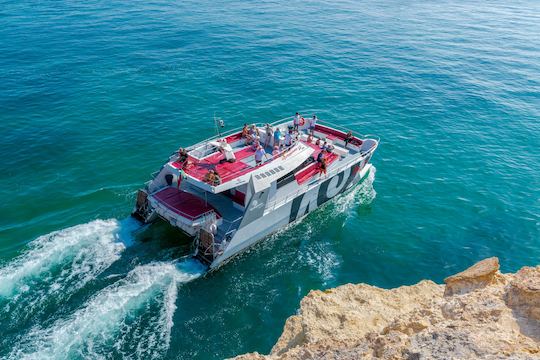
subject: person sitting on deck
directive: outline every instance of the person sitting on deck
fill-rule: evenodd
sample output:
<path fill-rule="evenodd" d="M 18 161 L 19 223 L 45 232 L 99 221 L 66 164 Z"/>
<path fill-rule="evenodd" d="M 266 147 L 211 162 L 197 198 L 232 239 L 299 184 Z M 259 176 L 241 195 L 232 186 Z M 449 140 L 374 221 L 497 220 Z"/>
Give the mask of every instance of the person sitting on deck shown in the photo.
<path fill-rule="evenodd" d="M 260 145 L 260 141 L 258 135 L 256 138 L 255 136 L 252 146 L 252 150 L 255 151 L 257 150 Z"/>
<path fill-rule="evenodd" d="M 248 132 L 252 137 L 259 136 L 259 131 L 255 124 L 252 124 Z"/>
<path fill-rule="evenodd" d="M 344 140 L 345 144 L 345 146 L 346 148 L 348 144 L 352 139 L 353 141 L 353 136 L 352 131 L 348 131 Z"/>
<path fill-rule="evenodd" d="M 227 143 L 225 139 L 223 139 L 219 141 L 219 145 L 218 152 L 219 150 L 221 154 L 225 157 L 218 162 L 221 164 L 225 162 L 229 162 L 232 163 L 236 161 L 236 158 L 231 146 Z"/>
<path fill-rule="evenodd" d="M 321 149 L 326 149 L 327 145 L 327 143 L 326 139 L 325 139 L 321 147 Z"/>
<path fill-rule="evenodd" d="M 179 157 L 177 161 L 181 163 L 183 163 L 188 159 L 188 155 L 187 151 L 183 148 L 180 148 L 178 152 Z"/>
<path fill-rule="evenodd" d="M 310 132 L 308 135 L 307 139 L 306 141 L 311 144 L 313 141 L 313 132 Z"/>
<path fill-rule="evenodd" d="M 206 175 L 205 176 L 203 180 L 203 181 L 208 183 L 210 184 L 214 184 L 216 178 L 216 174 L 214 170 L 210 169 Z"/>
<path fill-rule="evenodd" d="M 279 155 L 280 154 L 280 150 L 278 145 L 275 145 L 272 152 L 272 156 L 275 157 Z"/>
<path fill-rule="evenodd" d="M 271 126 L 267 123 L 265 127 L 266 136 L 265 139 L 265 147 L 268 147 L 273 136 L 273 130 Z"/>
<path fill-rule="evenodd" d="M 248 125 L 246 124 L 244 124 L 241 134 L 242 139 L 243 138 L 247 138 L 248 134 Z"/>
<path fill-rule="evenodd" d="M 319 138 L 318 137 L 315 143 L 316 146 L 320 146 L 321 139 Z"/>
<path fill-rule="evenodd" d="M 212 182 L 210 183 L 214 186 L 217 186 L 221 184 L 221 178 L 219 174 L 214 169 L 214 178 Z"/>
<path fill-rule="evenodd" d="M 176 162 L 180 164 L 181 164 L 181 169 L 183 169 L 187 167 L 190 164 L 187 150 L 184 148 L 180 148 L 178 154 L 178 158 Z"/>
<path fill-rule="evenodd" d="M 263 160 L 263 157 L 267 157 L 267 155 L 263 147 L 259 145 L 255 153 L 255 162 L 257 166 L 261 164 Z"/>

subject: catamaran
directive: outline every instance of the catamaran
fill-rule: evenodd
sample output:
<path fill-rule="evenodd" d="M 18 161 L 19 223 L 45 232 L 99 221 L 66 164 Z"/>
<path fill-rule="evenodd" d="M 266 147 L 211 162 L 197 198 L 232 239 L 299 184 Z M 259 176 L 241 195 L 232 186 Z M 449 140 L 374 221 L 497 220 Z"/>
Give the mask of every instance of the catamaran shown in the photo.
<path fill-rule="evenodd" d="M 193 239 L 194 256 L 211 269 L 215 269 L 269 235 L 290 223 L 298 221 L 330 199 L 364 181 L 373 169 L 370 160 L 380 141 L 376 136 L 362 135 L 316 118 L 305 120 L 297 116 L 283 119 L 270 124 L 259 124 L 221 134 L 219 128 L 223 121 L 217 120 L 218 135 L 173 153 L 166 162 L 138 192 L 133 216 L 145 223 L 150 223 L 160 218 L 183 231 Z"/>

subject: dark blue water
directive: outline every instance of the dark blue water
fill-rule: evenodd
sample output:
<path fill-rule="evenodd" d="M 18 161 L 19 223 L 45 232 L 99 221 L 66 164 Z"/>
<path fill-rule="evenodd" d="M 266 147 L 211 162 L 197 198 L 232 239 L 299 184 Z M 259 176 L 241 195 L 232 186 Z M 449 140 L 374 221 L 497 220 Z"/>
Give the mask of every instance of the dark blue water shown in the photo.
<path fill-rule="evenodd" d="M 536 1 L 395 1 L 368 2 L 232 1 L 198 2 L 73 2 L 3 1 L 0 7 L 0 345 L 0 358 L 118 358 L 218 359 L 250 351 L 268 352 L 281 332 L 285 319 L 296 311 L 300 299 L 309 291 L 357 281 L 385 287 L 414 283 L 426 277 L 438 281 L 487 256 L 499 256 L 504 272 L 540 262 L 540 3 Z M 290 115 L 299 110 L 362 132 L 380 135 L 382 142 L 373 160 L 378 172 L 368 183 L 310 215 L 301 224 L 288 228 L 212 275 L 201 278 L 198 265 L 180 258 L 190 250 L 186 237 L 162 223 L 133 235 L 137 225 L 128 220 L 136 191 L 179 145 L 187 145 L 213 135 L 213 113 L 224 118 L 229 129 L 254 121 L 268 122 Z"/>

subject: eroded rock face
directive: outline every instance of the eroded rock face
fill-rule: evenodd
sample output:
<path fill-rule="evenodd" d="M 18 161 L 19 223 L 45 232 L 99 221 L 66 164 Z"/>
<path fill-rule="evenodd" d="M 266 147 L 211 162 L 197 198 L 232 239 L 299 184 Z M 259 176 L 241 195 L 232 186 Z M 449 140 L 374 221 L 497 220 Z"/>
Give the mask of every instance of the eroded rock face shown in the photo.
<path fill-rule="evenodd" d="M 498 280 L 497 274 L 499 270 L 499 263 L 498 258 L 494 257 L 482 260 L 469 268 L 459 273 L 444 279 L 446 286 L 445 291 L 445 295 L 462 294 L 472 291 L 476 289 L 482 288 L 494 283 Z"/>
<path fill-rule="evenodd" d="M 499 359 L 503 358 L 522 359 L 540 359 L 540 266 L 523 268 L 515 274 L 500 274 L 498 258 L 489 258 L 460 273 L 445 279 L 446 287 L 429 281 L 423 281 L 415 285 L 386 290 L 364 284 L 355 285 L 349 284 L 325 291 L 312 291 L 301 301 L 299 313 L 287 319 L 284 331 L 269 355 L 247 354 L 236 358 L 245 360 L 262 359 L 476 359 Z"/>

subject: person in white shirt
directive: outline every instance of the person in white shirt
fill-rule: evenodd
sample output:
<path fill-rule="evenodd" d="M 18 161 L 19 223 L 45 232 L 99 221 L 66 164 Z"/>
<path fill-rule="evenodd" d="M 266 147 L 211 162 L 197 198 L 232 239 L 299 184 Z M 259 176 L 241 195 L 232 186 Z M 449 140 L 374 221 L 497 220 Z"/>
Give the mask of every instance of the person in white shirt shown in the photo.
<path fill-rule="evenodd" d="M 297 111 L 294 117 L 293 124 L 295 132 L 296 130 L 297 132 L 300 124 L 301 118 L 301 117 L 299 113 Z"/>
<path fill-rule="evenodd" d="M 267 155 L 263 147 L 259 145 L 255 153 L 255 161 L 257 166 L 261 164 L 263 160 L 263 157 L 267 157 Z"/>
<path fill-rule="evenodd" d="M 286 147 L 290 147 L 292 144 L 292 137 L 291 132 L 287 132 L 285 135 L 285 145 Z"/>

